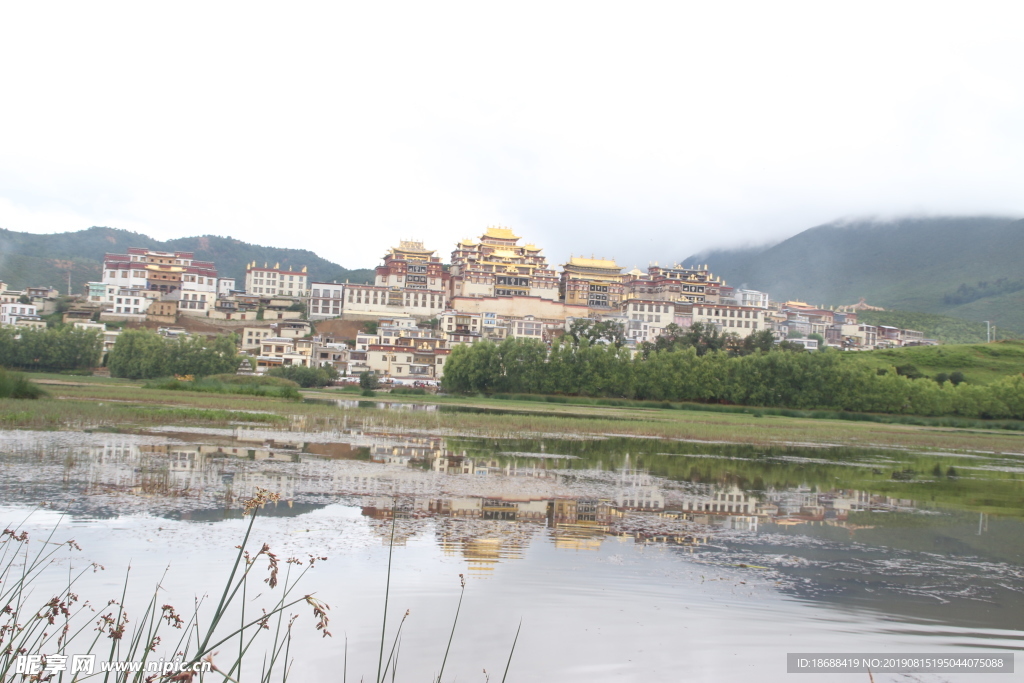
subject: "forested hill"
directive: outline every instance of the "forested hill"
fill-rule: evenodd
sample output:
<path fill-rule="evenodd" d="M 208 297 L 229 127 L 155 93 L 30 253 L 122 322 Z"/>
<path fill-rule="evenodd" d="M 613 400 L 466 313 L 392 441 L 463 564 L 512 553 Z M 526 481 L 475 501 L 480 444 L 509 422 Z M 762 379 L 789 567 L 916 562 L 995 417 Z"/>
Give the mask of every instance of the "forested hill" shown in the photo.
<path fill-rule="evenodd" d="M 244 286 L 245 265 L 254 260 L 261 265 L 265 262 L 297 267 L 307 266 L 311 281 L 372 282 L 374 274 L 372 269 L 350 270 L 320 257 L 308 250 L 268 247 L 247 243 L 230 237 L 208 236 L 188 237 L 165 241 L 125 230 L 101 227 L 93 227 L 82 231 L 57 234 L 33 234 L 0 229 L 0 279 L 15 290 L 30 286 L 52 285 L 66 293 L 68 268 L 72 273 L 72 292 L 82 293 L 85 282 L 100 280 L 104 253 L 125 253 L 129 247 L 141 247 L 166 251 L 187 251 L 195 253 L 195 259 L 215 262 L 220 276 L 236 278 L 239 287 Z"/>
<path fill-rule="evenodd" d="M 1001 327 L 1024 334 L 1024 269 L 1020 255 L 1024 254 L 1024 221 L 1015 218 L 979 216 L 967 217 L 909 218 L 887 221 L 868 221 L 835 223 L 811 228 L 773 246 L 708 252 L 687 257 L 686 263 L 705 263 L 729 284 L 767 291 L 777 300 L 798 299 L 821 305 L 853 304 L 863 296 L 869 304 L 891 309 L 947 315 L 975 321 L 989 320 Z"/>

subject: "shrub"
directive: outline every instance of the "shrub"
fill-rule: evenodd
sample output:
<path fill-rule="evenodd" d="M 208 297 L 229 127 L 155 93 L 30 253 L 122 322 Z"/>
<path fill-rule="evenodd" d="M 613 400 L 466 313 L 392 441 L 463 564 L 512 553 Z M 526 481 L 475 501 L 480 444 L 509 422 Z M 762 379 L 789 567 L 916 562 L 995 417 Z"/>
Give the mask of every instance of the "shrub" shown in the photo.
<path fill-rule="evenodd" d="M 365 391 L 370 391 L 379 388 L 379 380 L 377 375 L 375 372 L 365 371 L 360 374 L 360 379 L 359 383 L 361 388 Z"/>
<path fill-rule="evenodd" d="M 37 399 L 47 394 L 39 386 L 26 379 L 23 375 L 16 373 L 10 373 L 0 368 L 0 398 L 29 399 Z"/>
<path fill-rule="evenodd" d="M 322 387 L 331 384 L 338 376 L 337 371 L 331 366 L 313 368 L 300 366 L 282 366 L 270 370 L 267 375 L 284 378 L 291 380 L 303 388 Z"/>

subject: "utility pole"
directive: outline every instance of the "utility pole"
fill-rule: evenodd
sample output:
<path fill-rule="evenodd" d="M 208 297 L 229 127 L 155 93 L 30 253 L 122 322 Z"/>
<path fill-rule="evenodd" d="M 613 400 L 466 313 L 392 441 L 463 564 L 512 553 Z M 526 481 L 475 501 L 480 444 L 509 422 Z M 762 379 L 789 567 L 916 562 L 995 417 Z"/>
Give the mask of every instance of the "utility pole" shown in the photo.
<path fill-rule="evenodd" d="M 991 341 L 991 322 L 989 321 L 982 321 L 986 323 L 987 327 L 987 342 L 990 343 Z"/>

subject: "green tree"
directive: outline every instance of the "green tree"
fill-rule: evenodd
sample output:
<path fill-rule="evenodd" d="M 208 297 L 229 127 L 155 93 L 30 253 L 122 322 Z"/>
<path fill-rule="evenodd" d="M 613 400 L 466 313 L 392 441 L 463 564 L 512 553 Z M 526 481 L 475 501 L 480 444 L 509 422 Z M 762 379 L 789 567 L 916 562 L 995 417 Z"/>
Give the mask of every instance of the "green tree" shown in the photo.
<path fill-rule="evenodd" d="M 621 347 L 625 342 L 625 331 L 622 323 L 614 321 L 598 321 L 588 318 L 580 318 L 572 321 L 566 335 L 572 339 L 574 344 L 579 345 L 584 338 L 591 344 L 602 342 L 612 344 L 617 348 Z"/>
<path fill-rule="evenodd" d="M 379 388 L 379 382 L 377 374 L 371 371 L 365 371 L 360 374 L 360 387 L 365 391 L 372 391 Z"/>

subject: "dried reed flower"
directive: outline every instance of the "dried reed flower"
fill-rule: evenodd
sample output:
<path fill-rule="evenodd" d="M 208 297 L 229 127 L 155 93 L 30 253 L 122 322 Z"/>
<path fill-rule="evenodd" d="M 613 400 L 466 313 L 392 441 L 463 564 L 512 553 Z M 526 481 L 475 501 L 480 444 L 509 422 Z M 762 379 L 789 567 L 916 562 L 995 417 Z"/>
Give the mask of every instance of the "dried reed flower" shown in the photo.
<path fill-rule="evenodd" d="M 253 497 L 243 502 L 244 508 L 243 514 L 247 515 L 253 512 L 257 507 L 261 507 L 268 502 L 277 502 L 281 499 L 279 494 L 270 492 L 266 489 L 260 487 L 256 487 L 256 495 Z"/>
<path fill-rule="evenodd" d="M 315 598 L 311 595 L 305 595 L 304 599 L 313 609 L 314 616 L 317 620 L 316 629 L 322 631 L 322 637 L 329 637 L 332 635 L 327 629 L 329 619 L 326 612 L 330 609 L 326 603 Z"/>

